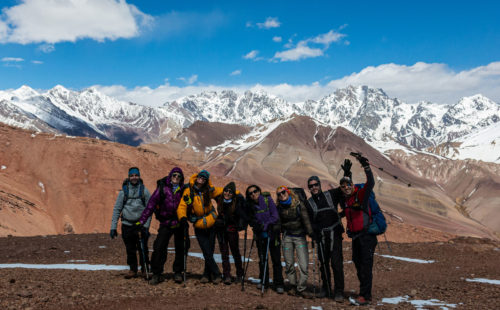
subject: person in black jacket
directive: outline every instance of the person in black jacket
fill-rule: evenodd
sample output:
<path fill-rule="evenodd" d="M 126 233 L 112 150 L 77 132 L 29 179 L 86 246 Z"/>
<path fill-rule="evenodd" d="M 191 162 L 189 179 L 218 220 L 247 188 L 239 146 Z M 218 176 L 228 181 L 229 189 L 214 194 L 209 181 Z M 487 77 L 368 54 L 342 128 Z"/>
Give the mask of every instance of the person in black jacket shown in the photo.
<path fill-rule="evenodd" d="M 239 249 L 239 235 L 238 231 L 242 230 L 244 217 L 242 214 L 245 202 L 245 198 L 236 191 L 236 186 L 234 182 L 231 182 L 225 186 L 222 194 L 215 198 L 217 205 L 218 216 L 216 220 L 215 224 L 222 260 L 224 283 L 230 285 L 232 281 L 231 272 L 231 267 L 229 259 L 229 249 L 230 247 L 236 269 L 236 282 L 240 283 L 242 279 L 244 271 L 242 265 L 241 255 Z"/>
<path fill-rule="evenodd" d="M 322 191 L 321 183 L 319 177 L 315 176 L 311 176 L 308 180 L 307 184 L 312 196 L 308 199 L 307 208 L 318 247 L 318 256 L 321 266 L 322 289 L 319 297 L 334 297 L 337 302 L 342 302 L 344 299 L 344 274 L 343 267 L 342 236 L 344 229 L 341 222 L 342 212 L 338 213 L 338 204 L 343 201 L 343 195 L 340 187 L 332 189 L 326 191 Z M 351 176 L 350 172 L 351 162 L 347 159 L 342 166 L 345 176 Z M 333 295 L 332 292 L 330 264 L 334 275 Z"/>

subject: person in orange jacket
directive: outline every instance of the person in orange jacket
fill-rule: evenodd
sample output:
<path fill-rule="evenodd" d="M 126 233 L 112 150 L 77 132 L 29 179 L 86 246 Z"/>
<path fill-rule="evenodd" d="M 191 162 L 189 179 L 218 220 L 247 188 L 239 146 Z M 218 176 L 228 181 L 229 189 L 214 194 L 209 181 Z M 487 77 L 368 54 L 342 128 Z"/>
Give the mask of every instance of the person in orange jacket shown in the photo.
<path fill-rule="evenodd" d="M 205 169 L 196 174 L 192 175 L 189 182 L 189 187 L 184 190 L 183 196 L 177 210 L 178 219 L 183 223 L 187 223 L 188 219 L 194 226 L 195 234 L 201 248 L 205 262 L 205 268 L 200 283 L 208 283 L 211 279 L 214 284 L 222 282 L 221 273 L 214 259 L 215 241 L 216 234 L 214 224 L 217 217 L 216 209 L 212 204 L 212 199 L 217 196 L 223 194 L 223 188 L 213 186 L 209 179 L 210 174 Z"/>

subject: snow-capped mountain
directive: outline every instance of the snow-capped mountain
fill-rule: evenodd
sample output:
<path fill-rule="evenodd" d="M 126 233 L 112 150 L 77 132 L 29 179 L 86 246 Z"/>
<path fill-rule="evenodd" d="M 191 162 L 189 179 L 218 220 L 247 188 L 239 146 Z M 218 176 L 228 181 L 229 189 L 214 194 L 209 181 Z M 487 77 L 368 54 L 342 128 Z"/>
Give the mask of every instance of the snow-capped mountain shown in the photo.
<path fill-rule="evenodd" d="M 456 141 L 463 136 L 480 131 L 500 121 L 500 105 L 481 95 L 462 98 L 457 104 L 449 106 L 426 102 L 409 104 L 395 98 L 391 98 L 381 89 L 375 89 L 363 86 L 340 89 L 318 101 L 310 100 L 299 103 L 290 103 L 276 96 L 260 91 L 255 92 L 247 91 L 242 94 L 229 90 L 218 92 L 204 92 L 169 102 L 158 108 L 153 108 L 117 100 L 101 93 L 93 87 L 80 91 L 71 91 L 59 85 L 44 93 L 40 93 L 27 86 L 11 91 L 0 91 L 0 122 L 35 130 L 60 132 L 73 135 L 97 137 L 134 145 L 142 143 L 166 142 L 197 120 L 254 126 L 288 118 L 294 114 L 308 116 L 332 127 L 343 126 L 380 150 L 403 147 L 421 150 Z"/>

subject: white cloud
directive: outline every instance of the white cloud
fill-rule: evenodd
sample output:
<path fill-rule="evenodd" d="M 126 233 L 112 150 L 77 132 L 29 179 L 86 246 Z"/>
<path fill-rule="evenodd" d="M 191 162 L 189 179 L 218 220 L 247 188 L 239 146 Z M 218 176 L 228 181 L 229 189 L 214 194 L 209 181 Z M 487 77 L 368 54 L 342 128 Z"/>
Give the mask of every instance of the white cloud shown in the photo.
<path fill-rule="evenodd" d="M 43 64 L 43 61 L 35 60 L 33 60 L 32 63 L 35 64 Z"/>
<path fill-rule="evenodd" d="M 276 28 L 280 27 L 281 23 L 279 22 L 277 17 L 267 17 L 266 21 L 263 23 L 258 23 L 256 24 L 258 28 L 263 29 L 267 29 Z"/>
<path fill-rule="evenodd" d="M 323 55 L 323 50 L 319 48 L 311 48 L 303 42 L 299 42 L 297 46 L 291 49 L 280 52 L 276 52 L 273 59 L 280 59 L 282 62 L 287 61 L 295 61 L 303 59 L 310 58 L 318 57 Z"/>
<path fill-rule="evenodd" d="M 190 85 L 194 84 L 197 80 L 198 79 L 198 75 L 194 74 L 188 78 L 182 77 L 181 77 L 177 79 L 183 81 L 189 85 Z"/>
<path fill-rule="evenodd" d="M 392 64 L 386 64 L 374 67 L 368 67 L 360 71 L 336 80 L 332 80 L 325 84 L 316 82 L 310 84 L 294 85 L 286 83 L 270 85 L 261 84 L 224 86 L 220 85 L 203 85 L 180 87 L 166 84 L 156 88 L 144 87 L 137 87 L 133 89 L 128 89 L 121 85 L 109 86 L 95 86 L 103 92 L 119 99 L 138 103 L 150 106 L 158 106 L 168 101 L 173 101 L 182 97 L 200 93 L 204 91 L 218 91 L 230 89 L 242 94 L 245 90 L 262 90 L 281 97 L 291 102 L 302 102 L 309 99 L 316 100 L 334 92 L 337 88 L 343 88 L 349 85 L 367 85 L 371 87 L 381 88 L 391 97 L 395 97 L 410 103 L 426 100 L 438 103 L 456 103 L 462 97 L 480 93 L 500 104 L 500 62 L 494 62 L 487 65 L 457 72 L 453 71 L 445 64 L 431 64 L 419 62 L 411 66 Z"/>
<path fill-rule="evenodd" d="M 24 60 L 23 58 L 13 57 L 4 57 L 0 60 L 3 62 L 23 62 Z"/>
<path fill-rule="evenodd" d="M 43 44 L 39 46 L 38 45 L 38 50 L 39 50 L 45 53 L 50 53 L 54 51 L 55 50 L 55 46 L 52 44 Z"/>
<path fill-rule="evenodd" d="M 251 51 L 242 57 L 245 59 L 255 59 L 259 52 L 258 50 L 253 50 Z"/>
<path fill-rule="evenodd" d="M 332 43 L 337 42 L 341 42 L 346 35 L 335 31 L 331 29 L 329 32 L 322 34 L 315 36 L 317 37 L 310 38 L 300 41 L 294 46 L 292 39 L 289 39 L 287 44 L 285 44 L 285 48 L 289 48 L 286 51 L 276 52 L 271 61 L 276 61 L 278 60 L 282 62 L 287 61 L 297 61 L 302 59 L 311 58 L 322 56 Z M 309 46 L 311 45 L 317 45 L 315 46 Z M 318 44 L 321 47 L 317 47 Z"/>
<path fill-rule="evenodd" d="M 80 39 L 88 38 L 99 41 L 114 40 L 121 38 L 131 38 L 139 35 L 141 27 L 146 26 L 153 21 L 153 17 L 142 12 L 133 5 L 127 4 L 125 0 L 73 0 L 69 1 L 55 0 L 22 0 L 20 4 L 8 8 L 4 8 L 0 20 L 0 43 L 18 43 L 22 44 L 37 43 L 44 43 L 53 44 L 65 41 L 74 42 Z"/>
<path fill-rule="evenodd" d="M 275 42 L 282 42 L 282 37 L 278 36 L 274 36 L 272 40 Z"/>
<path fill-rule="evenodd" d="M 234 76 L 241 75 L 242 71 L 243 70 L 236 70 L 232 72 L 231 71 L 230 76 Z"/>

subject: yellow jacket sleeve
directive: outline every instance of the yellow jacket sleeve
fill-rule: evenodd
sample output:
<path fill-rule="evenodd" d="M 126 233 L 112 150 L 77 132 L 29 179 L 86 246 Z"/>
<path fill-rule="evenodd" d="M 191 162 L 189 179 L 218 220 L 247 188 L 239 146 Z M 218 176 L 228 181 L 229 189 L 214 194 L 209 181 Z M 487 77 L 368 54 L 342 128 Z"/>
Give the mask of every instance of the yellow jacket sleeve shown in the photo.
<path fill-rule="evenodd" d="M 190 189 L 188 188 L 186 188 L 183 193 L 181 200 L 178 206 L 177 213 L 177 215 L 179 220 L 183 218 L 183 217 L 187 217 L 187 209 L 188 205 L 184 199 L 184 197 L 188 197 L 189 200 L 190 194 Z"/>

